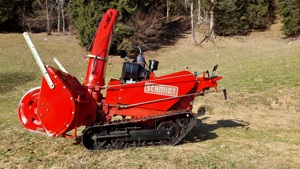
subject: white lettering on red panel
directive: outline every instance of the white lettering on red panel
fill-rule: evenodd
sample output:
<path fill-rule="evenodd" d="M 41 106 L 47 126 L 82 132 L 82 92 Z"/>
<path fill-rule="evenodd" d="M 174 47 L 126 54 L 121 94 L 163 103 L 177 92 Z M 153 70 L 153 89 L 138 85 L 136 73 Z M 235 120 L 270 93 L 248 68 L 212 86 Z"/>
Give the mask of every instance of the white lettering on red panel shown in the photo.
<path fill-rule="evenodd" d="M 172 96 L 178 96 L 178 87 L 176 86 L 172 86 L 159 84 L 151 83 L 145 83 L 144 91 L 145 93 L 161 95 Z"/>

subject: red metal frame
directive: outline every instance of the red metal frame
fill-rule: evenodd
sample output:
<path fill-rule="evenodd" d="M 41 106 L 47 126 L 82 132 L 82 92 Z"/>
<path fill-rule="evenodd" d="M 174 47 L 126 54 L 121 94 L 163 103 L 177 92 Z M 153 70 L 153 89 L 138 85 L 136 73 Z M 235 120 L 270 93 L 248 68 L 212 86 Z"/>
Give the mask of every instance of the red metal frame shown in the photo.
<path fill-rule="evenodd" d="M 88 56 L 89 60 L 85 81 L 82 86 L 76 78 L 70 75 L 50 66 L 45 67 L 55 87 L 51 89 L 43 76 L 41 88 L 36 88 L 31 90 L 22 97 L 18 110 L 20 122 L 30 131 L 36 131 L 47 134 L 54 137 L 61 136 L 69 137 L 68 132 L 74 129 L 74 133 L 72 137 L 76 137 L 77 127 L 82 126 L 88 126 L 94 123 L 109 123 L 112 117 L 117 115 L 124 116 L 129 116 L 132 118 L 141 118 L 149 116 L 160 115 L 176 110 L 192 110 L 192 102 L 196 96 L 203 95 L 205 91 L 213 86 L 217 92 L 217 85 L 216 81 L 221 79 L 221 76 L 207 77 L 204 72 L 202 77 L 197 77 L 189 71 L 182 71 L 158 77 L 152 72 L 149 79 L 129 84 L 122 84 L 120 80 L 114 79 L 110 80 L 108 86 L 104 86 L 105 78 L 105 73 L 107 57 L 113 32 L 117 19 L 117 11 L 109 8 L 99 25 L 93 44 L 91 52 Z M 102 97 L 101 90 L 106 88 L 106 97 Z"/>

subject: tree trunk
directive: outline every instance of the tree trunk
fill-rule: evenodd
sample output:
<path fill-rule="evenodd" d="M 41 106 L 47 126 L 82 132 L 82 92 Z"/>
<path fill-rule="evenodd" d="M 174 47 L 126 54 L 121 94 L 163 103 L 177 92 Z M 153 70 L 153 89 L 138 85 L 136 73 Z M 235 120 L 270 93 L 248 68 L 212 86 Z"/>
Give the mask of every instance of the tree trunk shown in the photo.
<path fill-rule="evenodd" d="M 201 23 L 202 25 L 203 19 L 201 15 L 201 2 L 203 1 L 199 0 L 198 1 L 198 22 L 199 26 Z"/>
<path fill-rule="evenodd" d="M 214 18 L 213 11 L 210 11 L 210 36 L 213 40 L 214 36 Z"/>
<path fill-rule="evenodd" d="M 57 32 L 60 32 L 61 22 L 61 12 L 62 14 L 61 9 L 62 11 L 61 6 L 61 0 L 58 0 L 57 3 Z"/>
<path fill-rule="evenodd" d="M 208 13 L 205 9 L 203 13 L 204 18 L 204 22 L 207 23 L 208 23 L 209 17 L 207 13 Z"/>
<path fill-rule="evenodd" d="M 64 0 L 62 0 L 61 7 L 62 21 L 62 31 L 65 32 L 65 20 L 64 7 L 64 2 L 65 4 Z"/>
<path fill-rule="evenodd" d="M 170 5 L 169 7 L 170 3 L 169 5 L 169 0 L 167 0 L 167 21 L 169 21 L 169 17 Z"/>
<path fill-rule="evenodd" d="M 216 5 L 217 1 L 211 0 L 210 4 L 211 2 L 211 7 L 209 11 L 210 17 L 210 37 L 211 39 L 215 38 L 214 29 L 214 14 L 213 12 Z"/>
<path fill-rule="evenodd" d="M 50 20 L 49 7 L 48 0 L 46 0 L 46 23 L 47 21 L 46 25 L 47 35 L 51 35 Z"/>
<path fill-rule="evenodd" d="M 195 36 L 194 23 L 193 7 L 193 2 L 191 2 L 191 22 L 192 36 L 194 43 L 195 46 L 197 44 Z"/>

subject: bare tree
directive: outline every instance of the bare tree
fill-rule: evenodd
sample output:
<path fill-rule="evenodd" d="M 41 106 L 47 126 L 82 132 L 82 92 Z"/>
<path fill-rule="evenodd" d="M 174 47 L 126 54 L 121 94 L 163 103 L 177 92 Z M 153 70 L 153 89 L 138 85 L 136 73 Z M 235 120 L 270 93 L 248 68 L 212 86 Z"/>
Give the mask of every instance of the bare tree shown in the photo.
<path fill-rule="evenodd" d="M 31 25 L 29 21 L 28 21 L 30 18 L 29 13 L 30 13 L 26 6 L 25 0 L 24 2 L 23 0 L 22 6 L 19 7 L 20 14 L 19 19 L 19 20 L 21 23 L 21 24 L 25 30 L 31 32 Z"/>
<path fill-rule="evenodd" d="M 215 36 L 214 29 L 214 14 L 213 12 L 215 7 L 217 3 L 217 0 L 206 0 L 211 4 L 209 10 L 208 9 L 209 16 L 209 33 L 204 35 L 203 39 L 200 41 L 199 45 L 200 45 L 205 41 L 211 41 L 217 49 L 219 48 L 214 41 Z M 204 11 L 204 16 L 206 16 L 206 18 L 204 20 L 205 23 L 208 23 L 208 15 L 206 15 L 206 11 Z"/>
<path fill-rule="evenodd" d="M 185 0 L 185 8 L 187 12 L 187 5 L 189 0 Z"/>
<path fill-rule="evenodd" d="M 159 38 L 164 32 L 164 22 L 166 18 L 165 17 L 162 11 L 164 10 L 159 6 L 155 5 L 150 8 L 150 9 L 147 13 L 141 12 L 143 11 L 138 11 L 134 13 L 130 20 L 128 20 L 125 24 L 132 28 L 133 32 L 133 36 L 130 37 L 129 41 L 133 42 L 147 50 L 152 48 L 152 49 L 157 47 L 158 42 L 160 42 L 160 38 Z"/>
<path fill-rule="evenodd" d="M 57 8 L 57 30 L 59 33 L 62 29 L 63 32 L 65 32 L 65 16 L 64 9 L 65 1 L 63 0 L 56 0 Z"/>
<path fill-rule="evenodd" d="M 207 1 L 211 4 L 209 11 L 210 17 L 210 37 L 211 39 L 215 38 L 214 27 L 214 9 L 217 3 L 217 0 L 209 0 L 211 1 Z"/>
<path fill-rule="evenodd" d="M 198 0 L 198 23 L 196 24 L 200 24 L 198 25 L 202 24 L 203 20 L 203 18 L 201 14 L 201 8 L 202 0 Z"/>
<path fill-rule="evenodd" d="M 169 21 L 170 17 L 170 13 L 169 15 L 170 9 L 170 0 L 167 0 L 167 21 Z"/>
<path fill-rule="evenodd" d="M 60 24 L 61 18 L 61 12 L 62 14 L 61 10 L 62 6 L 62 1 L 60 0 L 56 0 L 57 6 L 57 32 L 60 32 L 61 22 Z"/>
<path fill-rule="evenodd" d="M 62 22 L 62 25 L 63 23 L 62 28 L 63 32 L 65 32 L 65 25 L 66 27 L 65 22 L 65 14 L 64 9 L 65 1 L 64 0 L 60 0 L 62 1 L 61 6 Z"/>
<path fill-rule="evenodd" d="M 190 9 L 191 13 L 190 11 L 191 15 L 191 22 L 192 36 L 194 43 L 195 46 L 197 43 L 195 35 L 194 25 L 194 21 L 193 8 L 193 1 L 191 1 L 190 5 L 191 11 Z"/>
<path fill-rule="evenodd" d="M 46 30 L 48 35 L 51 35 L 51 30 L 53 17 L 51 17 L 55 14 L 55 10 L 57 9 L 56 5 L 56 1 L 54 0 L 45 0 L 45 4 L 46 18 Z"/>
<path fill-rule="evenodd" d="M 50 4 L 49 4 L 48 0 L 45 1 L 46 13 L 46 27 L 47 35 L 51 35 L 50 18 L 50 14 L 49 9 Z"/>

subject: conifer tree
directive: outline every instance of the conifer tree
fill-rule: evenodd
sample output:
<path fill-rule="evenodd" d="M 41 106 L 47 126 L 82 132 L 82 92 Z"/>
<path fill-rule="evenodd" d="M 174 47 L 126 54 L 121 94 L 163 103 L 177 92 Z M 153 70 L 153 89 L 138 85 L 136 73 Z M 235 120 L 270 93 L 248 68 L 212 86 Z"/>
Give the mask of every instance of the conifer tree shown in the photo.
<path fill-rule="evenodd" d="M 216 22 L 215 20 L 216 30 L 217 34 L 226 36 L 231 35 L 245 35 L 254 30 L 264 30 L 268 28 L 269 24 L 271 24 L 274 18 L 275 14 L 275 7 L 274 0 L 219 0 L 215 10 L 216 16 Z"/>
<path fill-rule="evenodd" d="M 88 46 L 91 42 L 95 33 L 100 20 L 102 16 L 107 8 L 107 3 L 104 2 L 99 0 L 90 0 L 92 1 L 84 0 L 77 0 L 73 1 L 70 1 L 69 6 L 69 12 L 71 15 L 71 17 L 74 21 L 75 26 L 80 45 L 84 46 Z"/>
<path fill-rule="evenodd" d="M 285 1 L 281 2 L 280 10 L 283 17 L 283 19 L 282 21 L 284 25 L 282 29 L 283 30 L 285 35 L 289 37 L 294 37 L 299 36 L 300 32 L 300 0 L 292 0 L 288 1 Z"/>

